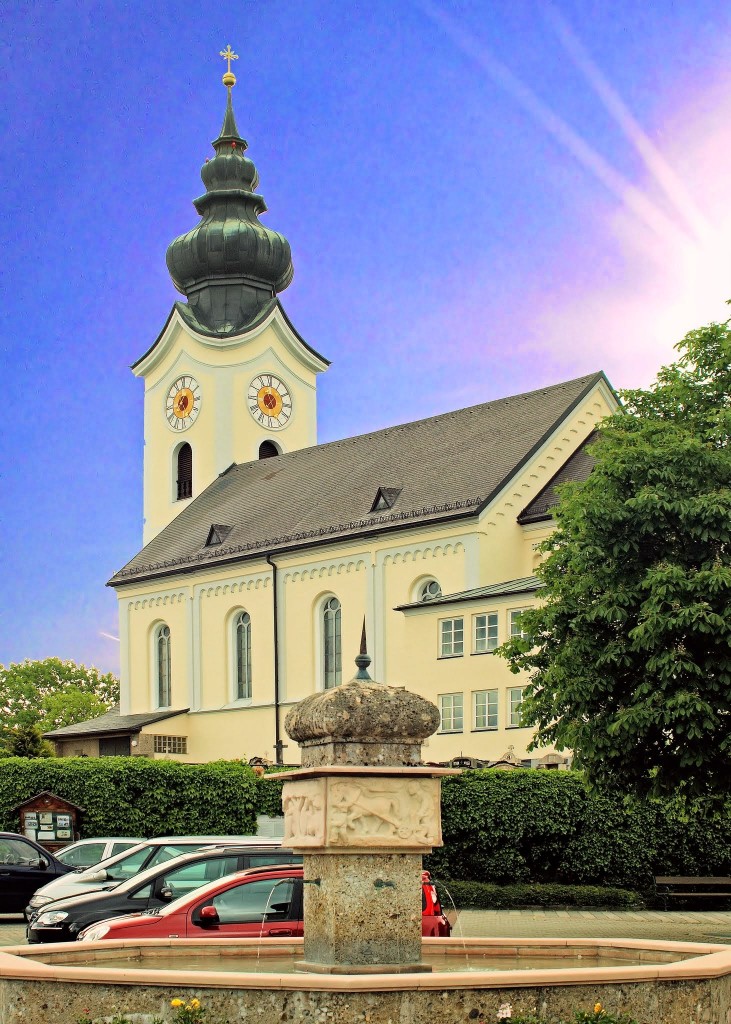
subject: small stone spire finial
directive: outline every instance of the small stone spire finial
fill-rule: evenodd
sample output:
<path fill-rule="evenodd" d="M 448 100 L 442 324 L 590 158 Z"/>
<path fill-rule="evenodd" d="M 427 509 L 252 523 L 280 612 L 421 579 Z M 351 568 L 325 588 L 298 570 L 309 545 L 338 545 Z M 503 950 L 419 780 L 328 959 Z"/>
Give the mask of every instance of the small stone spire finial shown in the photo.
<path fill-rule="evenodd" d="M 227 61 L 227 72 L 222 76 L 222 81 L 225 86 L 230 89 L 236 84 L 236 77 L 231 71 L 231 61 L 239 58 L 232 50 L 232 49 L 229 43 L 225 51 L 220 51 L 220 56 Z"/>
<path fill-rule="evenodd" d="M 368 673 L 367 668 L 371 663 L 371 659 L 367 652 L 366 627 L 365 617 L 364 616 L 360 649 L 359 653 L 355 659 L 355 663 L 358 668 L 355 679 L 366 680 L 370 680 L 371 678 Z"/>

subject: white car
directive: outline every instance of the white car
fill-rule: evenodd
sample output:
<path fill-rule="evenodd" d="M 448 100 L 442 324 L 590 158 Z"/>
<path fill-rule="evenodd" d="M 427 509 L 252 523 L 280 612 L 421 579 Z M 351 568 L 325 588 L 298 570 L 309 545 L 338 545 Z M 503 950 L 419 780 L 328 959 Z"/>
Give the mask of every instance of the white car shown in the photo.
<path fill-rule="evenodd" d="M 89 868 L 70 872 L 48 883 L 36 891 L 25 910 L 26 919 L 30 921 L 45 906 L 54 900 L 98 890 L 128 879 L 142 871 L 185 853 L 208 846 L 255 846 L 266 850 L 275 850 L 282 845 L 281 840 L 264 838 L 257 836 L 200 836 L 178 837 L 172 836 L 144 840 L 129 850 L 107 859 Z"/>
<path fill-rule="evenodd" d="M 83 869 L 97 864 L 101 861 L 116 856 L 146 841 L 141 837 L 98 837 L 84 839 L 74 842 L 55 853 L 55 857 L 68 867 Z"/>

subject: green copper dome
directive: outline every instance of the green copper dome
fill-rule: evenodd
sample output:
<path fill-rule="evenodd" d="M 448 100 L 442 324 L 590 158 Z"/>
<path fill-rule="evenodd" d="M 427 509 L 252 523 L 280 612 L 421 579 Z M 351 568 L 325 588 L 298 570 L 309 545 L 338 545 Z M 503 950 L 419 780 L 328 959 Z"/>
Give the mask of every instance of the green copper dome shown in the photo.
<path fill-rule="evenodd" d="M 259 183 L 254 163 L 244 155 L 248 144 L 238 134 L 229 86 L 227 108 L 220 136 L 212 143 L 216 156 L 203 165 L 201 175 L 207 193 L 195 200 L 194 205 L 202 220 L 195 228 L 174 240 L 167 249 L 166 262 L 175 287 L 188 298 L 188 312 L 207 333 L 230 334 L 240 331 L 253 321 L 292 280 L 293 270 L 289 243 L 284 236 L 263 226 L 257 217 L 268 209 L 263 198 L 254 191 Z"/>

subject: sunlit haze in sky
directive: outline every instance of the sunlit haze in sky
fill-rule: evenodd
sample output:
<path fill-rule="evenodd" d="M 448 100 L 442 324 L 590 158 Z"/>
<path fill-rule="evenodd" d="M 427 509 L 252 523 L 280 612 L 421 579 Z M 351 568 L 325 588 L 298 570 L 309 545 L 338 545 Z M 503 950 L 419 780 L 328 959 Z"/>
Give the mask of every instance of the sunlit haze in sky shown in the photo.
<path fill-rule="evenodd" d="M 686 330 L 727 316 L 725 300 L 731 296 L 731 7 L 720 0 L 649 4 L 644 0 L 464 0 L 322 0 L 246 0 L 225 4 L 37 0 L 5 5 L 0 63 L 3 76 L 2 291 L 3 414 L 0 465 L 0 663 L 54 655 L 118 670 L 116 599 L 104 582 L 141 547 L 143 385 L 128 368 L 155 340 L 176 298 L 164 260 L 167 244 L 199 221 L 191 201 L 204 191 L 198 174 L 223 120 L 226 96 L 219 53 L 229 42 L 238 54 L 234 107 L 270 211 L 261 220 L 290 239 L 295 279 L 280 299 L 302 337 L 334 362 L 319 384 L 319 440 L 325 441 L 540 387 L 602 368 L 619 388 L 648 384 Z"/>

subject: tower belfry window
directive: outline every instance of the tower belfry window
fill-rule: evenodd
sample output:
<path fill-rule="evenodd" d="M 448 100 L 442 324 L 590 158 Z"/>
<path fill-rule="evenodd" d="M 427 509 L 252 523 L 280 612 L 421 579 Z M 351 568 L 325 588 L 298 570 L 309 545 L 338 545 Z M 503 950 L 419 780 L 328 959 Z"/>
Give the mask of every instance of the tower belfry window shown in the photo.
<path fill-rule="evenodd" d="M 280 451 L 275 443 L 269 440 L 265 440 L 259 447 L 259 459 L 271 458 L 279 455 Z"/>
<path fill-rule="evenodd" d="M 186 499 L 192 497 L 192 467 L 193 459 L 191 446 L 186 442 L 181 445 L 177 452 L 177 500 Z"/>

